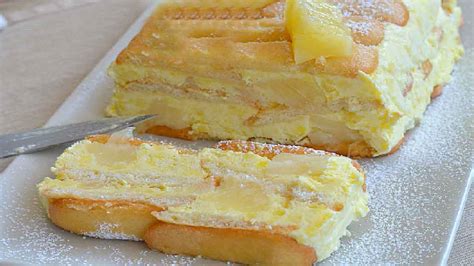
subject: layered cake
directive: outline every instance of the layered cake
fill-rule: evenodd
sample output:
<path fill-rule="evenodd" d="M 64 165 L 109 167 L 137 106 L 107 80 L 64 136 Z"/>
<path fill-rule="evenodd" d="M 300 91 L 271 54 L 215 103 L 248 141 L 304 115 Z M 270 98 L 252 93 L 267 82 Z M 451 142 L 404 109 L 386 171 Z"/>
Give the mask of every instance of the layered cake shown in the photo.
<path fill-rule="evenodd" d="M 148 121 L 139 129 L 144 132 L 188 139 L 234 139 L 298 145 L 327 150 L 351 156 L 376 156 L 393 152 L 402 141 L 406 132 L 419 122 L 433 95 L 439 93 L 443 85 L 448 82 L 455 62 L 463 52 L 458 31 L 461 21 L 461 11 L 454 0 L 320 0 L 308 1 L 298 0 L 278 1 L 267 0 L 249 1 L 207 1 L 180 0 L 165 2 L 159 5 L 138 34 L 117 57 L 109 72 L 116 85 L 115 92 L 106 112 L 112 116 L 124 116 L 141 114 L 159 114 L 156 118 Z"/>
<path fill-rule="evenodd" d="M 82 235 L 108 239 L 144 240 L 150 247 L 167 253 L 200 256 L 221 260 L 252 264 L 307 265 L 327 257 L 339 247 L 341 237 L 348 234 L 347 227 L 351 222 L 366 215 L 368 211 L 364 174 L 357 163 L 346 157 L 299 146 L 288 146 L 239 141 L 226 141 L 219 143 L 217 147 L 192 150 L 120 136 L 97 135 L 79 142 L 67 149 L 57 160 L 53 169 L 56 179 L 46 178 L 38 186 L 40 195 L 52 222 L 63 229 Z"/>

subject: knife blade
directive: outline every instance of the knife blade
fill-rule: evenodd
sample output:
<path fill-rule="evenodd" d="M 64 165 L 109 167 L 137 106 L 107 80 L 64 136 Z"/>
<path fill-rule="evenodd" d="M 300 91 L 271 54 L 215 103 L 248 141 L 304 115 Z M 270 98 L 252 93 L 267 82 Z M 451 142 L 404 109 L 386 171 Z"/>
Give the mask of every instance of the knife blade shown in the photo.
<path fill-rule="evenodd" d="M 146 120 L 156 115 L 142 115 L 142 116 L 110 118 L 72 124 L 35 129 L 30 131 L 18 133 L 8 134 L 0 136 L 0 158 L 5 158 L 21 154 L 34 152 L 46 149 L 50 147 L 82 139 L 89 135 L 108 133 L 109 132 L 120 130 Z"/>

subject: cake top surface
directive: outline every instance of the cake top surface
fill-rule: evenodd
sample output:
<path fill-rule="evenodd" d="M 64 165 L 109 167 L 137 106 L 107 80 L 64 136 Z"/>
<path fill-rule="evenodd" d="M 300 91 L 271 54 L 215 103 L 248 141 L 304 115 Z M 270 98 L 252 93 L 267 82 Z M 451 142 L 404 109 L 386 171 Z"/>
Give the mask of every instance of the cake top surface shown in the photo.
<path fill-rule="evenodd" d="M 182 0 L 180 1 L 169 1 L 159 5 L 139 34 L 119 56 L 116 63 L 133 63 L 148 66 L 158 66 L 165 65 L 169 68 L 183 68 L 192 65 L 211 65 L 216 70 L 234 68 L 248 69 L 257 68 L 270 70 L 284 67 L 307 71 L 352 76 L 356 75 L 359 70 L 369 74 L 377 68 L 378 56 L 376 47 L 384 39 L 384 28 L 387 23 L 404 26 L 409 18 L 408 10 L 401 0 L 358 0 L 354 1 L 338 0 L 319 1 L 308 6 L 307 1 L 287 1 L 288 5 L 299 8 L 287 8 L 287 2 L 266 0 L 258 1 L 200 1 Z M 305 56 L 301 53 L 295 53 L 294 49 L 314 49 L 314 42 L 318 47 L 315 53 Z M 295 57 L 301 55 L 296 65 Z"/>

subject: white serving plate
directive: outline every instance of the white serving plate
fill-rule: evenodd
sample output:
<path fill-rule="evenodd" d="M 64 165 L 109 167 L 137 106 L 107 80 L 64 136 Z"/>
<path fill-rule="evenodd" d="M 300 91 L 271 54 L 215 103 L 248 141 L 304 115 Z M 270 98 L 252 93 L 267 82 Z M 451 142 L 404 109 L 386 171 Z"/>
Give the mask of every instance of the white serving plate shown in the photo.
<path fill-rule="evenodd" d="M 360 160 L 368 175 L 367 183 L 370 196 L 370 214 L 365 218 L 350 225 L 352 236 L 342 240 L 341 248 L 322 264 L 446 264 L 472 179 L 471 173 L 473 153 L 473 106 L 472 101 L 474 40 L 472 31 L 474 22 L 472 16 L 474 3 L 465 0 L 460 3 L 466 16 L 462 34 L 466 52 L 453 73 L 453 79 L 441 95 L 430 105 L 420 126 L 409 133 L 403 146 L 396 154 L 386 157 Z M 165 255 L 148 249 L 144 243 L 118 240 L 104 240 L 82 237 L 63 231 L 50 223 L 38 200 L 36 186 L 45 176 L 51 176 L 50 167 L 65 147 L 60 147 L 44 152 L 17 157 L 0 177 L 0 263 L 55 264 L 220 264 L 220 262 L 182 256 Z M 84 80 L 47 123 L 49 126 L 100 118 L 112 92 L 113 84 L 105 73 L 108 66 L 139 30 L 152 10 L 151 6 L 131 27 Z M 209 146 L 211 142 L 189 142 L 160 137 L 177 144 L 198 147 Z"/>

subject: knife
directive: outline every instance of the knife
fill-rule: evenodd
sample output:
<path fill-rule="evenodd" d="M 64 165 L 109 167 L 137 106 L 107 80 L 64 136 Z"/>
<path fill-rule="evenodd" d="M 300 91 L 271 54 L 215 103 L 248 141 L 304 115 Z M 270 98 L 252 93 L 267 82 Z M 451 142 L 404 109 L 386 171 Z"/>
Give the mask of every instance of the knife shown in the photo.
<path fill-rule="evenodd" d="M 153 115 L 142 115 L 142 116 L 110 118 L 73 124 L 35 129 L 27 132 L 9 134 L 0 136 L 0 159 L 26 153 L 30 153 L 46 149 L 57 145 L 79 140 L 84 138 L 89 135 L 108 133 L 109 132 L 120 130 L 146 120 L 155 116 Z"/>

